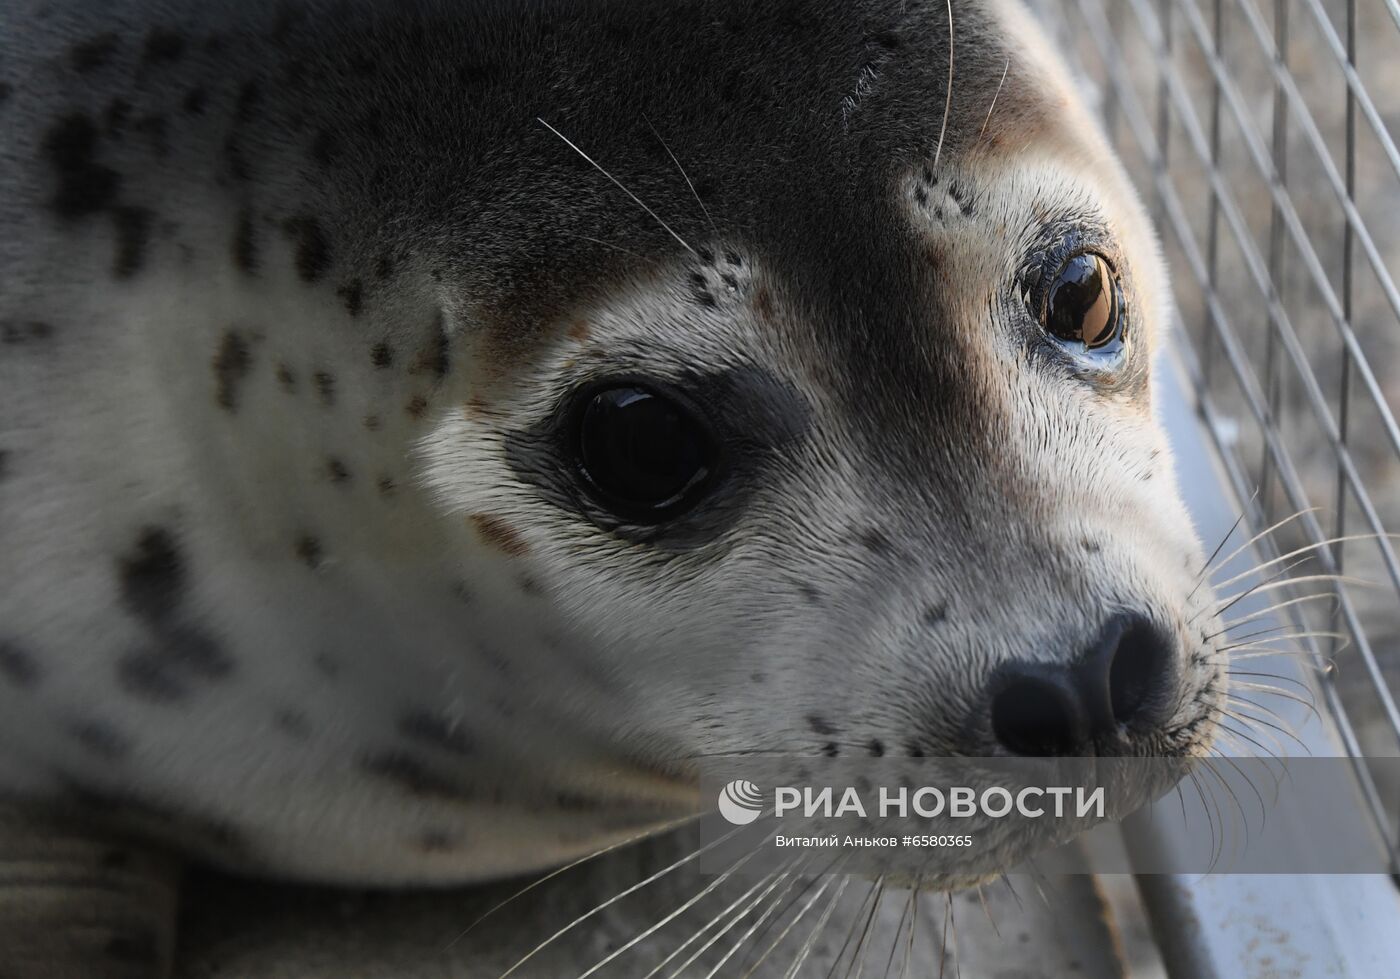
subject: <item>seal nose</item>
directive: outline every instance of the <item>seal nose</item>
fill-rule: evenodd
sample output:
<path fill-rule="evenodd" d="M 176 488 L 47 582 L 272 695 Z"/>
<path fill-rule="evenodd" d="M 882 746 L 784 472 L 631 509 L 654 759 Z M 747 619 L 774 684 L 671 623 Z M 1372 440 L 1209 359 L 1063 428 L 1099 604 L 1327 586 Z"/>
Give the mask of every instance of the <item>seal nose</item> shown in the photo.
<path fill-rule="evenodd" d="M 1135 615 L 1116 618 L 1108 623 L 1088 650 L 1072 666 L 1020 662 L 1007 665 L 1000 672 L 991 704 L 992 732 L 1001 746 L 1013 753 L 1026 756 L 1067 756 L 1094 753 L 1095 749 L 1120 740 L 1126 732 L 1143 728 L 1155 722 L 1169 695 L 1173 651 L 1170 640 L 1146 617 Z"/>

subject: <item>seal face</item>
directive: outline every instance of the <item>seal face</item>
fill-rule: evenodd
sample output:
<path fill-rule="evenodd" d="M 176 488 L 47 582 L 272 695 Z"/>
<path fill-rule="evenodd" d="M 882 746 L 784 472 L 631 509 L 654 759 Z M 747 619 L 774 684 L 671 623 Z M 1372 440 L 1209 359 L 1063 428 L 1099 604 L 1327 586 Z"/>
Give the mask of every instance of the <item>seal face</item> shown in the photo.
<path fill-rule="evenodd" d="M 213 5 L 183 23 L 138 3 L 17 22 L 5 44 L 3 257 L 0 464 L 0 713 L 7 789 L 45 797 L 81 789 L 237 866 L 325 880 L 413 882 L 483 878 L 546 865 L 667 822 L 691 806 L 697 760 L 760 746 L 797 755 L 1204 754 L 1224 690 L 1213 602 L 1150 401 L 1150 364 L 1164 318 L 1162 265 L 1144 213 L 1089 115 L 1020 8 L 993 2 L 954 5 L 928 2 L 796 3 L 773 9 L 699 0 L 676 5 L 539 3 L 521 11 L 458 5 Z"/>

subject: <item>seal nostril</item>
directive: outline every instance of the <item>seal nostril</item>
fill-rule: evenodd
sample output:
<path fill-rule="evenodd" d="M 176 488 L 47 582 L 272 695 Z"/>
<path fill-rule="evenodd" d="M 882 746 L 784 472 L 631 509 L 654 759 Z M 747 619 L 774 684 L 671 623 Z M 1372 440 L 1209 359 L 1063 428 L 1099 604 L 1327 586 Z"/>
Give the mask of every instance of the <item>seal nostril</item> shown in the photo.
<path fill-rule="evenodd" d="M 1170 658 L 1170 649 L 1161 632 L 1146 619 L 1134 618 L 1127 625 L 1111 649 L 1107 680 L 1112 716 L 1116 723 L 1126 725 L 1138 719 L 1161 700 L 1167 684 Z"/>
<path fill-rule="evenodd" d="M 1001 745 L 1010 751 L 1023 756 L 1063 756 L 1075 753 L 1080 745 L 1080 712 L 1070 693 L 1049 679 L 1032 676 L 1021 676 L 1008 682 L 993 699 L 991 714 L 993 733 Z"/>

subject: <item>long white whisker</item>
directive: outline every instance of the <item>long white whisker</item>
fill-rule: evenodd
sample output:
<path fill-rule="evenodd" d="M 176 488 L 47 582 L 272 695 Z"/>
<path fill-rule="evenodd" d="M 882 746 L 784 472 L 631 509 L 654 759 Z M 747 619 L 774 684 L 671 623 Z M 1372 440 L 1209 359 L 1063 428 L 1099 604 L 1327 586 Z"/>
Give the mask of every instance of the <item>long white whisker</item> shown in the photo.
<path fill-rule="evenodd" d="M 1001 78 L 990 104 L 982 127 L 979 133 L 978 141 L 980 142 L 985 135 L 992 113 L 1009 71 L 1009 56 L 1006 60 Z"/>
<path fill-rule="evenodd" d="M 791 931 L 817 902 L 835 879 L 834 874 L 826 874 L 821 886 L 817 889 L 753 964 L 746 970 L 741 979 L 749 979 L 757 969 L 768 957 L 786 938 Z"/>
<path fill-rule="evenodd" d="M 623 185 L 611 174 L 574 143 L 542 118 L 537 117 L 537 121 L 547 128 L 626 194 L 650 216 L 692 255 L 696 254 L 695 250 L 676 232 L 637 196 Z"/>
<path fill-rule="evenodd" d="M 617 894 L 579 916 L 547 938 L 500 975 L 500 979 L 505 979 L 551 943 L 582 923 L 618 901 L 663 877 L 730 839 L 743 827 L 740 827 L 717 839 Z"/>
<path fill-rule="evenodd" d="M 1289 516 L 1282 519 L 1244 542 L 1222 559 L 1217 562 L 1217 566 L 1221 568 L 1225 567 L 1236 557 L 1258 541 L 1273 533 L 1287 524 L 1311 513 L 1320 511 L 1322 507 L 1311 507 L 1300 510 Z"/>
<path fill-rule="evenodd" d="M 841 896 L 852 878 L 848 875 L 843 875 L 840 884 L 804 943 L 793 963 L 785 974 L 783 979 L 794 979 L 803 964 L 809 956 L 815 944 L 817 938 L 822 932 L 835 909 L 839 904 Z"/>
<path fill-rule="evenodd" d="M 684 179 L 694 198 L 699 205 L 713 233 L 718 237 L 718 232 L 710 213 L 685 169 L 650 120 L 644 114 L 643 118 Z"/>
<path fill-rule="evenodd" d="M 1232 584 L 1267 568 L 1306 553 L 1335 544 L 1365 540 L 1400 539 L 1400 535 L 1386 534 L 1359 534 L 1331 538 L 1304 546 L 1259 564 L 1224 581 L 1215 584 L 1216 590 L 1223 590 Z"/>
<path fill-rule="evenodd" d="M 722 884 L 761 850 L 756 848 L 743 856 L 724 872 L 695 895 L 670 913 L 609 954 L 586 971 L 579 975 L 578 979 L 586 979 L 648 937 L 685 912 Z"/>
<path fill-rule="evenodd" d="M 444 951 L 451 949 L 475 928 L 503 907 L 560 875 L 572 869 L 597 858 L 650 837 L 693 821 L 699 817 L 695 815 L 690 815 L 655 828 L 632 836 L 589 853 L 546 874 L 492 906 L 472 922 L 444 947 Z"/>
<path fill-rule="evenodd" d="M 946 132 L 950 114 L 954 77 L 954 31 L 952 5 L 951 0 L 946 0 L 949 27 L 948 44 L 949 48 L 947 89 L 945 97 L 945 107 L 933 164 L 936 171 L 942 154 L 941 150 Z"/>

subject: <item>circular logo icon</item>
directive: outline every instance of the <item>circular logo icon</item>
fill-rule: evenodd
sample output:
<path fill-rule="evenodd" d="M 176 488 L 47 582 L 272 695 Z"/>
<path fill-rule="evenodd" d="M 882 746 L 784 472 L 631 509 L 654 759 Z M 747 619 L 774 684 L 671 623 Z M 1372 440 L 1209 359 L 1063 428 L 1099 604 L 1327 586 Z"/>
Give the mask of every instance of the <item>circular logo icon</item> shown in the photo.
<path fill-rule="evenodd" d="M 721 814 L 731 824 L 746 825 L 754 821 L 761 813 L 763 797 L 759 787 L 748 780 L 737 779 L 727 784 L 721 792 L 718 799 L 718 807 Z"/>

